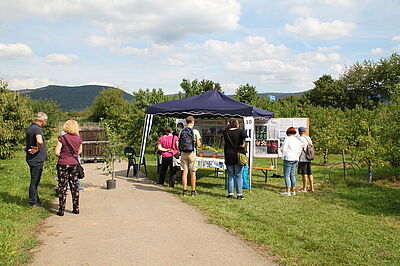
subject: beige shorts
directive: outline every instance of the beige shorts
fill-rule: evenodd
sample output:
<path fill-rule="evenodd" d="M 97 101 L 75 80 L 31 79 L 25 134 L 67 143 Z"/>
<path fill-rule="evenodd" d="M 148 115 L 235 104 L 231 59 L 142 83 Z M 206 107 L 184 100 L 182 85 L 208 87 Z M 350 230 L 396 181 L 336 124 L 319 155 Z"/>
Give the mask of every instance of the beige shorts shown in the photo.
<path fill-rule="evenodd" d="M 197 159 L 196 152 L 181 152 L 181 169 L 184 170 L 188 171 L 189 169 L 194 172 L 197 171 L 198 167 L 197 166 Z"/>

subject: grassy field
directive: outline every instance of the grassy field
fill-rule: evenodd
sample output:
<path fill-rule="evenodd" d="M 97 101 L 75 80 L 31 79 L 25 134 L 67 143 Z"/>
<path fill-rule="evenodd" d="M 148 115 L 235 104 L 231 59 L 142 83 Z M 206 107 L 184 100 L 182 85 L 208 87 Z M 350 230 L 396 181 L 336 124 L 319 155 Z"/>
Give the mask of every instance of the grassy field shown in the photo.
<path fill-rule="evenodd" d="M 253 177 L 253 192 L 245 191 L 246 200 L 242 201 L 226 199 L 225 180 L 221 178 L 213 178 L 214 170 L 201 169 L 198 173 L 198 197 L 182 197 L 182 200 L 194 206 L 210 217 L 210 222 L 225 228 L 231 233 L 252 243 L 263 253 L 267 253 L 279 263 L 290 265 L 390 265 L 400 264 L 400 201 L 399 170 L 387 167 L 375 170 L 376 178 L 380 180 L 371 185 L 363 181 L 360 174 L 358 183 L 356 179 L 348 184 L 340 183 L 333 185 L 326 181 L 326 167 L 321 165 L 318 157 L 314 168 L 317 186 L 315 193 L 299 194 L 294 197 L 284 197 L 277 193 L 283 191 L 283 179 L 270 178 L 265 185 L 263 173 L 256 171 Z M 51 214 L 48 210 L 32 209 L 28 205 L 29 170 L 21 153 L 14 159 L 0 161 L 0 175 L 2 179 L 0 183 L 0 265 L 17 265 L 26 264 L 30 258 L 29 250 L 36 245 L 35 230 L 42 219 Z M 42 177 L 39 192 L 45 207 L 50 210 L 50 203 L 54 198 L 54 176 L 49 172 L 50 164 Z M 154 156 L 147 156 L 149 174 L 154 180 L 158 179 Z M 255 159 L 255 166 L 269 166 L 271 161 L 264 159 Z M 171 192 L 180 195 L 182 187 L 178 184 Z M 332 157 L 331 162 L 339 161 L 339 157 Z"/>
<path fill-rule="evenodd" d="M 392 181 L 385 181 L 369 184 L 363 181 L 364 177 L 359 174 L 358 181 L 354 180 L 348 184 L 340 183 L 333 185 L 326 181 L 327 166 L 320 166 L 320 157 L 315 162 L 314 173 L 317 185 L 316 192 L 304 194 L 299 193 L 294 197 L 287 197 L 277 194 L 285 188 L 283 179 L 270 178 L 265 185 L 263 173 L 255 171 L 253 178 L 253 192 L 244 191 L 245 200 L 226 199 L 225 180 L 221 178 L 214 178 L 213 170 L 200 169 L 198 173 L 198 197 L 182 197 L 182 200 L 196 207 L 210 217 L 210 222 L 225 228 L 229 232 L 255 244 L 259 248 L 275 258 L 276 262 L 289 265 L 396 265 L 400 264 L 400 186 Z M 381 171 L 377 168 L 376 173 L 383 172 L 395 179 L 399 169 L 392 169 L 386 168 Z M 255 166 L 270 166 L 270 161 L 265 159 L 256 159 Z M 156 168 L 153 161 L 148 159 L 154 165 L 149 167 L 149 172 L 153 179 L 157 179 Z M 182 187 L 178 184 L 175 189 L 169 189 L 174 193 L 180 195 Z M 330 158 L 332 162 L 340 161 L 338 155 Z M 302 183 L 298 177 L 298 187 Z M 376 175 L 382 180 L 382 176 Z"/>
<path fill-rule="evenodd" d="M 0 265 L 17 265 L 26 264 L 31 257 L 28 250 L 38 244 L 35 238 L 35 230 L 43 218 L 49 216 L 50 212 L 44 209 L 30 208 L 29 205 L 28 193 L 30 180 L 29 168 L 25 161 L 24 154 L 21 152 L 16 155 L 18 157 L 7 160 L 0 160 L 0 175 L 1 179 L 0 186 Z M 42 202 L 42 206 L 48 207 L 50 202 L 55 196 L 53 188 L 55 185 L 54 177 L 52 177 L 48 170 L 45 170 L 39 188 L 39 193 Z"/>

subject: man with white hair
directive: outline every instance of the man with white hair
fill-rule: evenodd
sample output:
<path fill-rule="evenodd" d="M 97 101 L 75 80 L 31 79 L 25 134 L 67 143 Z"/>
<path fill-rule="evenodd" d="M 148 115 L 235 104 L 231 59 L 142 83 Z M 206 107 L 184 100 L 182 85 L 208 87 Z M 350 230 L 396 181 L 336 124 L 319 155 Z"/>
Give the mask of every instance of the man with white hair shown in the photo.
<path fill-rule="evenodd" d="M 42 112 L 36 114 L 35 120 L 26 130 L 26 145 L 25 149 L 26 153 L 26 160 L 30 168 L 31 181 L 29 191 L 29 203 L 31 207 L 36 207 L 40 202 L 37 189 L 40 182 L 41 176 L 43 170 L 44 162 L 47 158 L 46 143 L 42 131 L 41 127 L 46 124 L 48 118 L 46 114 Z"/>

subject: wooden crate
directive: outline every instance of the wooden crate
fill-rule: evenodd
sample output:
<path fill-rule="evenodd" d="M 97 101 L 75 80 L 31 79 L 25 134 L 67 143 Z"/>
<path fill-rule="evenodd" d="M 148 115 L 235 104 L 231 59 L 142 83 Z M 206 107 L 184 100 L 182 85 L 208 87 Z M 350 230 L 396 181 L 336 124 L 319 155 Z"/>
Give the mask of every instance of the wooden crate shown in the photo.
<path fill-rule="evenodd" d="M 79 133 L 82 137 L 83 140 L 82 145 L 81 162 L 95 161 L 93 162 L 102 161 L 104 160 L 103 153 L 104 148 L 108 143 L 107 137 L 104 128 L 81 128 Z"/>

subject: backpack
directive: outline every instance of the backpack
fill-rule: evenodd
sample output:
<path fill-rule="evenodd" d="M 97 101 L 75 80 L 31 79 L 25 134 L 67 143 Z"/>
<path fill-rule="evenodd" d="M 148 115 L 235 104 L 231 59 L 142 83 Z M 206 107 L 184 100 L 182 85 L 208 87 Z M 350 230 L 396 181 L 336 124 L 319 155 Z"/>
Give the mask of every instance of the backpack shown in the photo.
<path fill-rule="evenodd" d="M 305 151 L 305 156 L 307 159 L 308 160 L 314 160 L 315 154 L 314 148 L 313 144 L 309 143 L 307 145 L 306 153 Z"/>
<path fill-rule="evenodd" d="M 180 132 L 179 143 L 179 150 L 183 152 L 193 152 L 195 149 L 194 133 L 192 128 L 188 127 L 186 127 Z"/>

